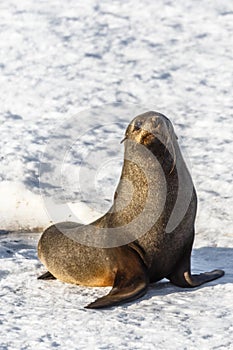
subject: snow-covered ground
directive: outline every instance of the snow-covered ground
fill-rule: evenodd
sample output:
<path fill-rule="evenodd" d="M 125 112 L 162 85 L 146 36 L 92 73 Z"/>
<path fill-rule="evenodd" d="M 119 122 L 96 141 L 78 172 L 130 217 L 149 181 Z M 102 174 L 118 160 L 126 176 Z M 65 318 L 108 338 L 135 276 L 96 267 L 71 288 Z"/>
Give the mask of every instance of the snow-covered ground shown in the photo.
<path fill-rule="evenodd" d="M 231 349 L 233 345 L 233 219 L 232 176 L 233 142 L 232 65 L 233 11 L 231 2 L 226 0 L 179 1 L 157 0 L 127 1 L 114 0 L 110 2 L 93 0 L 78 2 L 74 0 L 61 1 L 1 0 L 0 5 L 0 121 L 1 128 L 0 183 L 0 349 L 121 349 Z M 193 268 L 195 272 L 221 267 L 227 273 L 224 277 L 194 290 L 181 290 L 164 281 L 151 287 L 148 294 L 137 302 L 106 311 L 83 310 L 84 306 L 109 289 L 86 288 L 64 284 L 58 281 L 47 282 L 37 281 L 36 277 L 45 270 L 36 257 L 36 244 L 41 230 L 53 220 L 71 219 L 88 222 L 109 208 L 122 164 L 122 146 L 119 142 L 123 137 L 125 126 L 136 114 L 153 109 L 165 114 L 172 120 L 188 162 L 198 192 L 199 206 L 196 224 L 196 238 L 193 256 Z M 51 159 L 50 167 L 45 165 Z"/>

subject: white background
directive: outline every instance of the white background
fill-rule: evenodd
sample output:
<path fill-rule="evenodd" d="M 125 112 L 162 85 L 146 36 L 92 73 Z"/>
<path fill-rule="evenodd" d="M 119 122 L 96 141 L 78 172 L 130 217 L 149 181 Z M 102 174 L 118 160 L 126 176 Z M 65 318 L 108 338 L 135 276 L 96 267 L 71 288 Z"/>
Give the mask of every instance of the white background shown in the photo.
<path fill-rule="evenodd" d="M 233 107 L 232 102 L 233 80 L 232 76 L 233 12 L 231 2 L 223 0 L 181 1 L 93 1 L 78 2 L 74 0 L 63 1 L 2 0 L 0 4 L 0 145 L 1 149 L 0 170 L 0 256 L 1 260 L 0 273 L 0 349 L 127 349 L 230 349 L 233 342 L 232 299 L 233 263 L 232 256 L 233 236 L 232 163 Z M 40 194 L 38 181 L 40 158 L 52 136 L 57 141 L 62 135 L 61 126 L 79 113 L 111 102 L 135 103 L 163 113 L 171 119 L 188 158 L 199 199 L 193 266 L 195 272 L 220 268 L 226 271 L 225 277 L 195 290 L 181 290 L 166 282 L 151 286 L 148 294 L 139 301 L 107 311 L 93 311 L 82 309 L 85 305 L 109 290 L 66 285 L 58 281 L 48 282 L 37 281 L 36 277 L 44 271 L 36 256 L 37 234 L 5 233 L 9 231 L 46 228 L 51 219 L 47 214 Z M 96 177 L 102 192 L 103 210 L 109 206 L 120 169 L 120 160 L 116 168 L 107 167 Z M 100 203 L 98 197 L 75 197 L 70 194 L 70 207 L 77 211 L 81 221 L 88 222 L 97 214 L 90 203 Z M 108 142 L 98 146 L 95 138 L 90 138 L 88 144 L 89 149 L 105 150 L 108 158 Z M 72 189 L 75 167 L 73 163 L 64 179 L 65 186 Z M 116 128 L 116 140 L 121 139 L 123 131 Z M 129 113 L 128 121 L 135 117 Z M 107 132 L 103 139 L 108 140 Z"/>

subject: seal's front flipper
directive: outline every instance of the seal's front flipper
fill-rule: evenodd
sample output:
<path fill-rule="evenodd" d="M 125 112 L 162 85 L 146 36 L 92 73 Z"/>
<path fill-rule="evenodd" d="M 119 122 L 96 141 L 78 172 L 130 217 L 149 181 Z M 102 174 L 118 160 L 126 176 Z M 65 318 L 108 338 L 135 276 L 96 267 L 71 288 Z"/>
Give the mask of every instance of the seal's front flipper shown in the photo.
<path fill-rule="evenodd" d="M 148 272 L 143 262 L 137 253 L 133 252 L 131 249 L 127 249 L 128 251 L 127 259 L 123 259 L 128 262 L 128 265 L 123 265 L 119 266 L 116 274 L 113 287 L 109 294 L 103 297 L 98 299 L 85 307 L 85 308 L 94 309 L 111 307 L 125 302 L 129 302 L 138 298 L 142 296 L 146 293 L 147 289 L 149 283 Z"/>
<path fill-rule="evenodd" d="M 104 308 L 114 306 L 124 302 L 128 302 L 138 298 L 142 296 L 146 293 L 148 284 L 145 278 L 142 278 L 142 276 L 130 276 L 133 278 L 128 279 L 129 276 L 125 276 L 120 272 L 118 272 L 115 279 L 114 286 L 108 295 L 98 299 L 85 307 L 86 308 L 91 308 L 95 309 L 100 308 Z"/>
<path fill-rule="evenodd" d="M 210 272 L 206 272 L 192 275 L 190 269 L 190 258 L 191 250 L 184 255 L 184 256 L 177 265 L 176 268 L 173 273 L 168 276 L 167 278 L 174 284 L 178 286 L 186 288 L 188 287 L 192 288 L 197 287 L 203 284 L 219 278 L 223 276 L 225 271 L 221 270 L 214 270 Z"/>
<path fill-rule="evenodd" d="M 206 272 L 192 275 L 189 271 L 184 271 L 182 274 L 180 273 L 169 276 L 170 281 L 174 284 L 178 286 L 186 288 L 188 287 L 192 288 L 197 287 L 203 284 L 219 278 L 223 276 L 225 271 L 221 270 L 214 270 L 210 272 Z"/>
<path fill-rule="evenodd" d="M 55 280 L 56 279 L 48 270 L 47 272 L 38 277 L 37 279 L 46 280 Z"/>
<path fill-rule="evenodd" d="M 223 276 L 224 275 L 224 271 L 222 270 L 214 270 L 210 272 L 206 272 L 198 274 L 190 275 L 187 273 L 185 277 L 187 282 L 188 282 L 190 287 L 195 287 L 203 284 L 204 283 L 217 279 Z"/>

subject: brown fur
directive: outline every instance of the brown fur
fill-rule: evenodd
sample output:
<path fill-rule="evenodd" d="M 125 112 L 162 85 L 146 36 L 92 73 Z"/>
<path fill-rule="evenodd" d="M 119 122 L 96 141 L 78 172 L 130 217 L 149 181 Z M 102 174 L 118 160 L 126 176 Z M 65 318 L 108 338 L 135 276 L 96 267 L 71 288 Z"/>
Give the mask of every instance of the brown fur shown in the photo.
<path fill-rule="evenodd" d="M 194 287 L 222 276 L 224 272 L 220 270 L 195 275 L 191 275 L 190 266 L 190 258 L 194 236 L 194 226 L 197 203 L 196 193 L 189 173 L 181 154 L 171 122 L 164 116 L 155 112 L 148 112 L 135 118 L 128 126 L 125 136 L 125 158 L 120 181 L 115 193 L 113 206 L 105 215 L 90 225 L 84 226 L 74 223 L 61 223 L 50 227 L 43 234 L 38 245 L 38 256 L 49 272 L 40 277 L 46 279 L 57 278 L 65 282 L 89 286 L 113 286 L 109 294 L 88 305 L 89 308 L 99 308 L 111 306 L 138 298 L 146 293 L 149 282 L 154 282 L 166 277 L 173 283 L 182 287 Z M 100 230 L 105 228 L 120 228 L 120 240 L 127 238 L 129 243 L 117 247 L 118 237 L 109 235 L 103 236 L 103 246 L 94 245 Z M 81 231 L 93 240 L 87 245 L 79 243 Z M 126 229 L 127 225 L 133 222 L 142 215 L 142 220 Z M 133 191 L 129 194 L 129 188 L 123 180 L 128 180 L 132 185 Z M 187 205 L 183 208 L 183 201 L 188 198 Z M 116 247 L 110 245 L 115 242 Z M 136 234 L 142 232 L 141 236 Z"/>

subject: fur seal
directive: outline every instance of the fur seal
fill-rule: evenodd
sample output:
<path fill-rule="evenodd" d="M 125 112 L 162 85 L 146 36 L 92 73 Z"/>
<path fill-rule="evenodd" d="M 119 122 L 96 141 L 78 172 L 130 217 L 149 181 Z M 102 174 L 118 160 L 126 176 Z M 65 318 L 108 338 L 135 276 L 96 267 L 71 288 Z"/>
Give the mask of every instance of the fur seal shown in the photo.
<path fill-rule="evenodd" d="M 194 236 L 194 227 L 197 205 L 197 195 L 191 177 L 182 156 L 172 124 L 166 116 L 156 112 L 147 112 L 134 118 L 127 128 L 123 141 L 125 145 L 124 163 L 120 180 L 115 193 L 112 208 L 102 217 L 89 225 L 81 225 L 77 223 L 69 222 L 61 223 L 51 226 L 44 231 L 38 243 L 38 257 L 49 270 L 38 279 L 58 279 L 65 282 L 89 286 L 112 286 L 110 293 L 89 304 L 86 308 L 103 308 L 134 300 L 144 295 L 150 283 L 166 278 L 179 287 L 195 287 L 224 275 L 224 271 L 216 270 L 195 275 L 191 275 L 190 259 Z M 86 244 L 79 243 L 79 233 L 89 236 L 94 242 L 104 228 L 102 246 L 94 243 Z M 108 235 L 108 230 L 113 228 L 120 232 L 120 240 L 111 245 L 116 235 Z M 133 191 L 128 191 L 130 182 Z M 142 215 L 144 209 L 147 204 L 146 212 Z M 143 219 L 137 221 L 138 216 Z M 137 224 L 131 225 L 132 221 Z M 123 241 L 128 243 L 119 244 Z"/>

